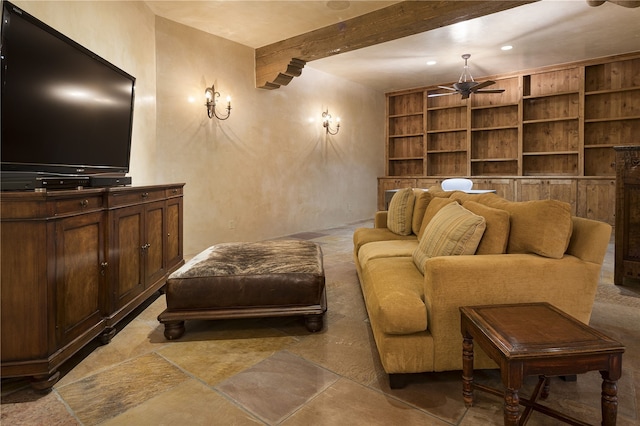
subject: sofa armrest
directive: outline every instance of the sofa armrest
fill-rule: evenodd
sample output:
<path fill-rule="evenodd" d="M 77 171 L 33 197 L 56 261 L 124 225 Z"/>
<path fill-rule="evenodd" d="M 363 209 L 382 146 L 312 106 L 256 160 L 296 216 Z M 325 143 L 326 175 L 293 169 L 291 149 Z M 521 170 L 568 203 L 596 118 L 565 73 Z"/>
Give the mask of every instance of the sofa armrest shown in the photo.
<path fill-rule="evenodd" d="M 388 211 L 377 211 L 374 218 L 374 228 L 387 228 L 387 221 Z"/>
<path fill-rule="evenodd" d="M 561 259 L 552 259 L 530 254 L 503 254 L 497 255 L 435 257 L 427 260 L 425 264 L 424 287 L 428 318 L 429 329 L 434 339 L 434 347 L 439 348 L 437 352 L 447 354 L 457 353 L 461 344 L 459 307 L 466 306 L 514 303 L 548 302 L 585 323 L 589 322 L 599 279 L 600 265 L 583 261 L 573 256 L 565 256 Z M 443 369 L 458 368 L 457 360 L 452 361 L 445 356 L 439 357 L 436 353 L 435 366 L 436 370 Z"/>

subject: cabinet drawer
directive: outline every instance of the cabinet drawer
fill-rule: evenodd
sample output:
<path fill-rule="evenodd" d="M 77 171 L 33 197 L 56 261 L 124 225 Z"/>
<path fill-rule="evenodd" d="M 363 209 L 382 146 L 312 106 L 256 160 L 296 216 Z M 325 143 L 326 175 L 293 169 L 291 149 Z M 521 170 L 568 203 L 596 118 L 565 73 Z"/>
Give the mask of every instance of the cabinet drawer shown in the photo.
<path fill-rule="evenodd" d="M 138 204 L 142 202 L 150 202 L 165 199 L 165 189 L 153 189 L 147 191 L 143 190 L 131 192 L 118 192 L 110 194 L 110 206 L 122 206 L 134 204 Z"/>
<path fill-rule="evenodd" d="M 168 198 L 172 197 L 181 196 L 183 195 L 183 187 L 174 187 L 172 188 L 167 188 L 166 191 L 166 197 Z"/>
<path fill-rule="evenodd" d="M 56 200 L 54 206 L 54 215 L 58 216 L 84 212 L 97 209 L 101 209 L 103 206 L 103 198 L 100 194 L 99 196 L 91 196 L 60 200 Z"/>

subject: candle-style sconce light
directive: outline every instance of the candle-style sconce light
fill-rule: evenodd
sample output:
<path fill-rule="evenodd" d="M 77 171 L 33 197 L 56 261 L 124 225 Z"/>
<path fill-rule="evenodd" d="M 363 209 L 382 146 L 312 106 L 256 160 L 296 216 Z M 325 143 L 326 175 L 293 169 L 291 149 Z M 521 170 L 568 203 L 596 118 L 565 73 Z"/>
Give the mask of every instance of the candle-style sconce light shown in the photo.
<path fill-rule="evenodd" d="M 227 103 L 226 110 L 226 115 L 221 115 L 217 112 L 216 107 L 218 99 L 221 96 L 220 93 L 215 90 L 215 86 L 213 84 L 210 88 L 206 88 L 205 93 L 207 113 L 210 119 L 214 117 L 218 118 L 220 120 L 225 120 L 230 117 L 231 105 L 231 99 L 228 95 L 226 99 Z"/>
<path fill-rule="evenodd" d="M 325 129 L 326 129 L 326 133 L 331 135 L 335 135 L 339 132 L 340 126 L 340 118 L 338 117 L 337 116 L 335 120 L 336 124 L 335 130 L 331 128 L 334 120 L 333 117 L 329 114 L 328 109 L 326 111 L 322 113 L 322 124 Z"/>

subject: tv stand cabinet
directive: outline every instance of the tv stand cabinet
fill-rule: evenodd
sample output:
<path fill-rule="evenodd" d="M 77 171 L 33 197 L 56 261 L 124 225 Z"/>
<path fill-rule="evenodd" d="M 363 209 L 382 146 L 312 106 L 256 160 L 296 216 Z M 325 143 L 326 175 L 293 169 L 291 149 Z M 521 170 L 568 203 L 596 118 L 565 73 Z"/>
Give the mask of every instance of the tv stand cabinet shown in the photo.
<path fill-rule="evenodd" d="M 1 303 L 1 377 L 30 377 L 33 389 L 46 392 L 58 381 L 58 367 L 96 337 L 104 344 L 109 342 L 114 334 L 115 325 L 162 287 L 170 273 L 183 264 L 183 184 L 37 192 L 32 191 L 2 192 L 0 196 Z"/>

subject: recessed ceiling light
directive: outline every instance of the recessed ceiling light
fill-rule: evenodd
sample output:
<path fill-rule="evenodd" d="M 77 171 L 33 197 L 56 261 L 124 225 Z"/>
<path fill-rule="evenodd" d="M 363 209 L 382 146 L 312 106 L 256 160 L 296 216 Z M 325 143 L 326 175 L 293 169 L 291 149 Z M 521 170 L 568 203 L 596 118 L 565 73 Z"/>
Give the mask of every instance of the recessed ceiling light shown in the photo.
<path fill-rule="evenodd" d="M 506 45 L 501 47 L 501 50 L 506 51 L 510 50 L 514 47 L 510 45 Z"/>
<path fill-rule="evenodd" d="M 426 64 L 430 66 L 435 65 L 437 62 L 433 60 L 430 60 L 429 62 L 428 60 Z"/>

